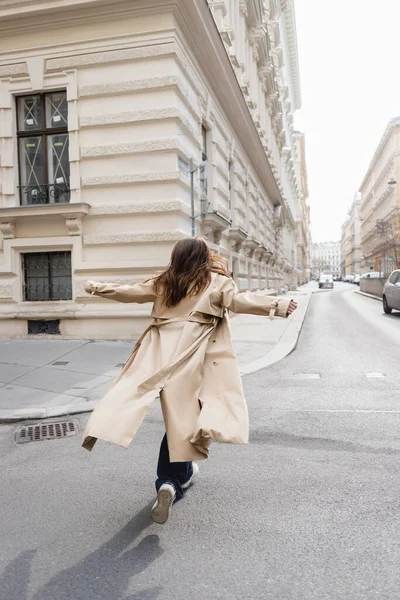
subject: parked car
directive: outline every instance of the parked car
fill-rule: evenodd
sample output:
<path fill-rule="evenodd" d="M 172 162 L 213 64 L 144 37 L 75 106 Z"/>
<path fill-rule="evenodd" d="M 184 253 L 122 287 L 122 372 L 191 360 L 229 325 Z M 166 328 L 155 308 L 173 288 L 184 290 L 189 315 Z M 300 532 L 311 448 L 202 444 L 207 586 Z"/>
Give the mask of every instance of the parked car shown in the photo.
<path fill-rule="evenodd" d="M 383 309 L 386 314 L 390 314 L 393 309 L 400 310 L 400 270 L 395 270 L 391 274 L 384 287 L 383 294 Z"/>
<path fill-rule="evenodd" d="M 331 274 L 321 274 L 319 280 L 319 289 L 333 289 L 334 285 L 333 282 L 333 278 Z"/>
<path fill-rule="evenodd" d="M 380 272 L 378 272 L 370 271 L 366 273 L 362 275 L 361 275 L 360 279 L 369 278 L 380 278 L 384 275 Z"/>
<path fill-rule="evenodd" d="M 360 275 L 358 274 L 357 273 L 354 277 L 353 283 L 357 285 L 360 285 Z"/>

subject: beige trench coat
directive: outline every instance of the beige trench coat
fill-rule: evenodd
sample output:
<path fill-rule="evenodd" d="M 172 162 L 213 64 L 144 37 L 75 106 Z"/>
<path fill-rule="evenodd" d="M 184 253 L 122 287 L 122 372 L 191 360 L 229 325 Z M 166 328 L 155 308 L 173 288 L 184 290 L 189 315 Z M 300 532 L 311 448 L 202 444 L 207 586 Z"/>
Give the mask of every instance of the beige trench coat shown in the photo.
<path fill-rule="evenodd" d="M 289 302 L 257 292 L 239 293 L 233 279 L 213 272 L 211 285 L 199 296 L 187 297 L 174 307 L 168 308 L 163 305 L 161 297 L 155 295 L 151 281 L 133 286 L 86 282 L 85 291 L 121 302 L 154 303 L 152 313 L 153 321 L 136 344 L 119 377 L 89 419 L 83 435 L 83 446 L 90 451 L 98 438 L 128 447 L 153 401 L 160 395 L 171 462 L 189 461 L 208 458 L 210 442 L 248 443 L 248 414 L 230 330 L 228 311 L 269 316 L 286 316 Z"/>

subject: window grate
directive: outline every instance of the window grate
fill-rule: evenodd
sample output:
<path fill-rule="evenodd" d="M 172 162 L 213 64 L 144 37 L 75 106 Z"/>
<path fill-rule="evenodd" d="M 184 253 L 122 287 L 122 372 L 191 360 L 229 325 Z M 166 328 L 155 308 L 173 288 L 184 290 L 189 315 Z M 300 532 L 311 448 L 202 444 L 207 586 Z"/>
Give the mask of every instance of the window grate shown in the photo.
<path fill-rule="evenodd" d="M 28 320 L 28 333 L 33 335 L 37 334 L 60 334 L 60 320 Z"/>
<path fill-rule="evenodd" d="M 71 252 L 46 252 L 44 253 L 26 253 L 22 255 L 24 279 L 23 290 L 24 301 L 68 300 L 72 300 Z"/>
<path fill-rule="evenodd" d="M 18 427 L 15 434 L 15 439 L 16 443 L 26 443 L 45 440 L 49 440 L 75 436 L 80 433 L 80 428 L 78 420 L 74 420 L 70 421 L 66 421 L 54 422 L 31 425 L 26 425 Z"/>

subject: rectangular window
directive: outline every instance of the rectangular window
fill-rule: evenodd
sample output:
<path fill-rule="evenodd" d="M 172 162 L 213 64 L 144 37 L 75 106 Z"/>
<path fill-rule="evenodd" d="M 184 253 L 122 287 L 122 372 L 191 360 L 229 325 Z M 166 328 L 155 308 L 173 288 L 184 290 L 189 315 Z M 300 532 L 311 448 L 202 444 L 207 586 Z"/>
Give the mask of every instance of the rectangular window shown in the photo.
<path fill-rule="evenodd" d="M 24 301 L 71 300 L 72 296 L 71 252 L 42 252 L 38 253 L 26 253 L 22 255 L 22 264 L 24 277 L 23 288 L 23 295 Z"/>
<path fill-rule="evenodd" d="M 70 201 L 70 188 L 69 149 L 67 105 L 66 91 L 60 91 L 42 94 L 17 97 L 17 128 L 20 182 L 20 201 L 22 205 L 57 203 L 65 203 Z"/>

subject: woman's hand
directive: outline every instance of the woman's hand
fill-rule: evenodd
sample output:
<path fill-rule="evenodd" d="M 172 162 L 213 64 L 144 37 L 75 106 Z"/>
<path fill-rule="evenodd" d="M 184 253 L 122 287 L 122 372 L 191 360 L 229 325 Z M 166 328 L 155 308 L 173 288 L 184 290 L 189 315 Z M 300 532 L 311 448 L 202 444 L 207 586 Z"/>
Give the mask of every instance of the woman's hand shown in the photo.
<path fill-rule="evenodd" d="M 297 302 L 296 302 L 293 300 L 291 300 L 288 308 L 287 315 L 288 316 L 290 316 L 297 308 Z"/>
<path fill-rule="evenodd" d="M 96 284 L 94 281 L 88 280 L 87 280 L 84 285 L 84 289 L 87 293 L 92 294 L 96 286 Z"/>

